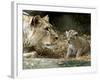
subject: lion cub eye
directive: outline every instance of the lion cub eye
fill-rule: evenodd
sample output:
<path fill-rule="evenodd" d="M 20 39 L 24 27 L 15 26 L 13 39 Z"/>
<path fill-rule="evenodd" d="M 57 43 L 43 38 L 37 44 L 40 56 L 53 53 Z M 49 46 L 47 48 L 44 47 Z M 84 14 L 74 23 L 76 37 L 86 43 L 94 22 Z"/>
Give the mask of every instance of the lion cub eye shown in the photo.
<path fill-rule="evenodd" d="M 77 36 L 78 36 L 78 34 L 74 35 Z"/>

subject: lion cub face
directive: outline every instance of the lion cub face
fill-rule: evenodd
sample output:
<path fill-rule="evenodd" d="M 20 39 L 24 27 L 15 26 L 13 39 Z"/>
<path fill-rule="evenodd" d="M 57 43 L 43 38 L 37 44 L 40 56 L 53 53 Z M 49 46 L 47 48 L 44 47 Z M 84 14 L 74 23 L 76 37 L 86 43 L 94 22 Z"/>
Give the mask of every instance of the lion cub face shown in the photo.
<path fill-rule="evenodd" d="M 78 34 L 79 33 L 74 30 L 68 30 L 70 31 L 66 31 L 66 35 L 67 39 L 68 42 L 72 40 L 75 40 L 77 38 Z"/>

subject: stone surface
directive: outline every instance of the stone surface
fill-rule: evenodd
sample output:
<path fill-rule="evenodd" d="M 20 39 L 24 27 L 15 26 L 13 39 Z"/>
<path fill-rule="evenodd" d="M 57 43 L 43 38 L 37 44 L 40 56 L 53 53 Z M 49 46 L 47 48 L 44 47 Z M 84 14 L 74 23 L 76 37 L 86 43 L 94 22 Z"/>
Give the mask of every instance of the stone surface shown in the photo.
<path fill-rule="evenodd" d="M 73 67 L 86 66 L 91 66 L 91 60 L 86 60 L 80 59 L 76 60 L 78 59 L 70 59 L 65 61 L 62 59 L 58 59 L 44 58 L 24 58 L 23 61 L 23 69 L 35 69 L 48 68 L 55 68 L 68 67 Z"/>

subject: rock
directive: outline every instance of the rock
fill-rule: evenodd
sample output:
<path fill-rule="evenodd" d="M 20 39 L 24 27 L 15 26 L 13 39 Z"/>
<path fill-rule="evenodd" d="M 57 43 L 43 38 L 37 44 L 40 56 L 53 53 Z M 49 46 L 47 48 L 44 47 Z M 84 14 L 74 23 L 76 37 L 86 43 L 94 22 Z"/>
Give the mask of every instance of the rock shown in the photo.
<path fill-rule="evenodd" d="M 60 61 L 58 59 L 54 59 L 46 58 L 24 58 L 23 62 L 24 60 L 23 64 L 23 68 L 26 69 L 31 69 L 44 68 L 54 68 L 59 67 L 58 61 Z"/>

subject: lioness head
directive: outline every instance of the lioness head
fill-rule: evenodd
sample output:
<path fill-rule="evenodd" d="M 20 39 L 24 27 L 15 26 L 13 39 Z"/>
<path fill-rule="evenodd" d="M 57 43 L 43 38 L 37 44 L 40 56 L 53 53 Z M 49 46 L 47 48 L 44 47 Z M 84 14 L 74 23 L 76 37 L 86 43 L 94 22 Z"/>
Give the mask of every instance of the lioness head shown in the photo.
<path fill-rule="evenodd" d="M 23 35 L 24 39 L 24 43 L 25 45 L 23 46 L 34 46 L 38 44 L 38 43 L 42 43 L 40 44 L 42 45 L 49 48 L 50 46 L 54 45 L 56 41 L 58 38 L 58 37 L 57 33 L 53 30 L 53 26 L 49 23 L 49 19 L 48 15 L 47 15 L 42 18 L 38 15 L 36 16 L 34 16 L 28 17 L 28 19 L 26 23 L 24 23 L 24 29 L 23 33 L 24 31 Z"/>

